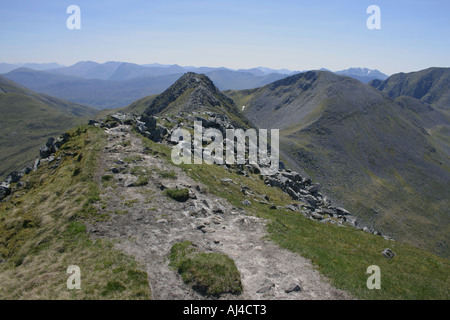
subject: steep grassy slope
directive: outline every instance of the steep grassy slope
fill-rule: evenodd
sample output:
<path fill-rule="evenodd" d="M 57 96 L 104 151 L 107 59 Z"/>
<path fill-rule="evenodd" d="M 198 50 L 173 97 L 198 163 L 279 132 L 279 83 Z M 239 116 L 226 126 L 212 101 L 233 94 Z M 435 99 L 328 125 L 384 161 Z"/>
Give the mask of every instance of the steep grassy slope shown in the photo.
<path fill-rule="evenodd" d="M 0 203 L 0 299 L 147 299 L 150 295 L 147 275 L 134 260 L 116 250 L 110 241 L 102 240 L 91 241 L 86 233 L 85 221 L 95 220 L 93 214 L 97 212 L 94 204 L 100 200 L 98 184 L 95 175 L 98 154 L 105 141 L 105 136 L 101 129 L 86 126 L 68 131 L 69 141 L 63 145 L 55 156 L 61 159 L 51 163 L 43 163 L 38 170 L 23 177 L 24 188 L 16 193 L 10 201 Z M 68 290 L 66 284 L 69 275 L 65 272 L 70 265 L 78 265 L 81 271 L 81 290 Z"/>
<path fill-rule="evenodd" d="M 449 230 L 448 206 L 449 200 L 450 162 L 448 152 L 448 130 L 450 122 L 443 113 L 414 99 L 413 103 L 404 99 L 398 104 L 376 90 L 355 80 L 325 72 L 309 72 L 284 79 L 259 89 L 227 93 L 240 106 L 245 106 L 244 114 L 260 128 L 281 128 L 281 147 L 284 156 L 292 166 L 306 173 L 323 184 L 324 192 L 336 201 L 342 203 L 369 225 L 398 239 L 404 240 L 437 253 L 448 256 Z"/>
<path fill-rule="evenodd" d="M 4 178 L 8 174 L 13 170 L 22 169 L 36 158 L 38 154 L 38 148 L 44 144 L 48 137 L 58 135 L 78 123 L 85 120 L 86 117 L 94 115 L 96 111 L 90 108 L 57 99 L 46 95 L 38 94 L 19 85 L 5 78 L 0 76 L 0 150 L 0 179 Z"/>
<path fill-rule="evenodd" d="M 370 83 L 372 86 L 394 98 L 402 96 L 407 96 L 419 99 L 433 106 L 444 109 L 450 109 L 450 68 L 430 68 L 421 71 L 409 73 L 401 73 L 393 75 L 384 81 L 373 81 Z"/>

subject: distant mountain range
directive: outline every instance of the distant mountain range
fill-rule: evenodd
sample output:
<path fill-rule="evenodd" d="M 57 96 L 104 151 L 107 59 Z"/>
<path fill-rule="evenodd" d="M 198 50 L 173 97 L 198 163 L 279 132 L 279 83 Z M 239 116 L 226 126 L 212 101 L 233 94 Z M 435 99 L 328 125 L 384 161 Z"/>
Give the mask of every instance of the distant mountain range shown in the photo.
<path fill-rule="evenodd" d="M 235 70 L 224 68 L 198 67 L 184 67 L 177 65 L 150 64 L 144 65 L 122 62 L 112 61 L 101 64 L 90 61 L 82 61 L 68 67 L 61 66 L 55 63 L 45 64 L 24 64 L 20 65 L 0 64 L 0 73 L 5 72 L 4 76 L 18 83 L 38 92 L 42 92 L 63 99 L 90 106 L 99 109 L 124 107 L 136 100 L 140 99 L 149 95 L 160 93 L 166 89 L 177 79 L 187 72 L 194 72 L 207 75 L 217 86 L 221 90 L 239 90 L 260 87 L 301 71 L 293 71 L 285 69 L 277 70 L 263 67 Z M 385 80 L 387 76 L 376 70 L 353 68 L 338 72 L 366 83 L 374 79 Z"/>
<path fill-rule="evenodd" d="M 61 68 L 65 66 L 63 66 L 57 63 L 41 63 L 43 64 L 35 63 L 20 63 L 16 64 L 0 63 L 0 74 L 9 72 L 18 68 L 29 68 L 35 70 L 45 70 L 59 68 Z"/>

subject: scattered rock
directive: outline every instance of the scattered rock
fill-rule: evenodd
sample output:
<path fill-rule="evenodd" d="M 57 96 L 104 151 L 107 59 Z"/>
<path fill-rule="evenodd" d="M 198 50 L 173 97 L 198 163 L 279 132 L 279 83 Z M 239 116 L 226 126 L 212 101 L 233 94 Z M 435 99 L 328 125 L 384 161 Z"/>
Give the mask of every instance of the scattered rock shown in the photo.
<path fill-rule="evenodd" d="M 0 201 L 2 200 L 9 195 L 11 191 L 8 187 L 2 186 L 0 186 Z"/>
<path fill-rule="evenodd" d="M 298 211 L 296 207 L 294 205 L 290 204 L 291 205 L 285 205 L 285 208 L 292 211 L 296 212 Z"/>
<path fill-rule="evenodd" d="M 260 174 L 261 172 L 261 168 L 256 164 L 250 164 L 251 168 L 250 167 L 250 172 L 254 174 Z"/>
<path fill-rule="evenodd" d="M 47 147 L 45 146 L 41 148 L 39 152 L 40 157 L 44 159 L 49 157 L 51 154 L 51 150 Z"/>
<path fill-rule="evenodd" d="M 133 187 L 135 186 L 135 182 L 137 182 L 138 178 L 134 176 L 131 176 L 127 178 L 124 183 L 124 186 L 129 187 Z"/>
<path fill-rule="evenodd" d="M 283 280 L 282 285 L 283 290 L 287 293 L 296 292 L 298 292 L 302 290 L 300 281 L 296 278 L 292 277 L 288 276 L 290 277 L 287 277 Z"/>
<path fill-rule="evenodd" d="M 36 159 L 33 167 L 33 171 L 36 171 L 38 168 L 40 164 L 40 159 Z"/>
<path fill-rule="evenodd" d="M 307 192 L 308 190 L 311 194 L 315 194 L 319 192 L 320 190 L 320 184 L 315 184 L 311 185 L 311 186 L 307 188 Z"/>
<path fill-rule="evenodd" d="M 50 151 L 51 154 L 55 153 L 57 150 L 57 148 L 55 144 L 56 143 L 56 139 L 52 137 L 48 138 L 48 139 L 46 143 L 46 146 Z"/>
<path fill-rule="evenodd" d="M 343 208 L 339 207 L 337 207 L 336 210 L 339 215 L 350 215 L 350 212 L 349 212 Z"/>
<path fill-rule="evenodd" d="M 323 220 L 323 216 L 315 212 L 310 216 L 314 219 L 317 220 Z"/>
<path fill-rule="evenodd" d="M 5 182 L 8 184 L 14 183 L 18 183 L 22 177 L 23 175 L 23 173 L 22 172 L 14 171 L 8 175 Z"/>
<path fill-rule="evenodd" d="M 383 256 L 389 259 L 390 259 L 394 258 L 396 254 L 390 249 L 388 248 L 386 248 L 382 253 Z"/>
<path fill-rule="evenodd" d="M 226 209 L 223 205 L 217 202 L 213 204 L 212 208 L 211 208 L 213 213 L 220 214 L 221 214 L 225 213 Z"/>
<path fill-rule="evenodd" d="M 121 171 L 117 168 L 114 167 L 110 169 L 112 173 L 117 174 Z"/>
<path fill-rule="evenodd" d="M 245 206 L 251 206 L 251 204 L 252 204 L 250 200 L 246 199 L 242 201 L 241 204 Z"/>
<path fill-rule="evenodd" d="M 261 294 L 269 292 L 275 285 L 270 279 L 265 279 L 261 282 L 260 287 L 256 292 Z"/>
<path fill-rule="evenodd" d="M 216 231 L 210 227 L 207 226 L 200 229 L 203 233 L 213 233 Z"/>

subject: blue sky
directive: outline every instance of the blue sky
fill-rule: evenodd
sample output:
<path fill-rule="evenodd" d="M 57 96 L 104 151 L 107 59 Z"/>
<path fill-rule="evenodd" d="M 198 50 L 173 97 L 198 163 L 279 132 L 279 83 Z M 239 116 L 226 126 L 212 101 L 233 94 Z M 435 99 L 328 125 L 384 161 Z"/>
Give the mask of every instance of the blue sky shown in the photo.
<path fill-rule="evenodd" d="M 298 0 L 259 1 L 233 0 L 172 1 L 116 0 L 101 1 L 83 0 L 30 0 L 4 1 L 0 9 L 0 62 L 14 63 L 25 62 L 56 62 L 67 65 L 86 60 L 99 62 L 114 61 L 124 61 L 142 64 L 155 63 L 236 68 L 250 68 L 260 66 L 297 70 L 314 69 L 324 67 L 335 71 L 352 67 L 366 67 L 378 69 L 388 74 L 413 71 L 433 66 L 449 67 L 450 63 L 450 0 L 411 1 L 347 0 L 306 1 Z M 74 4 L 81 8 L 81 30 L 70 30 L 66 28 L 67 7 Z M 367 7 L 374 4 L 381 8 L 381 30 L 370 30 L 366 28 Z"/>

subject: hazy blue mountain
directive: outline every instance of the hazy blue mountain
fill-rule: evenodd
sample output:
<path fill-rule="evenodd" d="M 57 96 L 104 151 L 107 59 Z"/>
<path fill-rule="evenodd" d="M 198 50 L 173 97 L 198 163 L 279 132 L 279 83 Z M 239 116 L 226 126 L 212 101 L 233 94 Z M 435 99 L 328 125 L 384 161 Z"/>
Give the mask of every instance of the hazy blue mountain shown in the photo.
<path fill-rule="evenodd" d="M 65 67 L 57 63 L 41 63 L 43 64 L 35 63 L 24 63 L 16 64 L 0 63 L 0 74 L 2 73 L 6 73 L 18 68 L 22 67 L 29 68 L 35 70 L 44 70 L 56 68 L 60 68 Z"/>
<path fill-rule="evenodd" d="M 280 74 L 290 75 L 294 73 L 297 73 L 297 71 L 294 71 L 286 69 L 274 69 L 263 67 L 257 67 L 259 68 L 254 68 L 261 71 L 265 74 L 279 73 Z"/>
<path fill-rule="evenodd" d="M 82 61 L 68 67 L 46 70 L 48 72 L 61 75 L 72 76 L 79 77 L 87 79 L 100 79 L 104 80 L 109 79 L 121 64 L 124 64 L 121 62 L 116 62 L 112 61 L 101 64 L 95 62 L 89 61 Z"/>
<path fill-rule="evenodd" d="M 135 79 L 139 78 L 154 77 L 185 73 L 186 71 L 185 69 L 177 65 L 161 67 L 145 67 L 141 65 L 134 64 L 128 63 L 122 63 L 117 69 L 111 76 L 109 80 L 121 81 Z"/>
<path fill-rule="evenodd" d="M 163 92 L 181 76 L 185 73 L 184 69 L 177 65 L 166 67 L 145 67 L 133 64 L 116 63 L 112 62 L 103 64 L 99 64 L 91 62 L 81 62 L 71 67 L 44 71 L 40 71 L 24 68 L 19 68 L 3 75 L 22 85 L 35 91 L 45 93 L 63 99 L 100 109 L 125 107 L 132 102 L 147 96 Z M 259 87 L 285 77 L 281 74 L 271 74 L 258 76 L 253 73 L 232 71 L 224 68 L 196 68 L 201 70 L 214 81 L 221 90 L 230 89 L 246 89 Z M 84 77 L 98 77 L 100 73 L 105 77 L 112 78 L 118 80 L 92 79 Z"/>
<path fill-rule="evenodd" d="M 21 68 L 6 74 L 4 76 L 22 85 L 35 91 L 45 93 L 63 99 L 100 109 L 109 108 L 118 108 L 126 106 L 136 100 L 149 95 L 160 93 L 166 89 L 182 75 L 182 74 L 129 80 L 120 82 L 116 81 L 93 79 L 86 79 L 80 78 Z"/>
<path fill-rule="evenodd" d="M 339 75 L 349 76 L 358 80 L 364 83 L 368 83 L 371 81 L 376 79 L 383 80 L 387 79 L 388 77 L 387 75 L 375 69 L 375 70 L 370 69 L 366 68 L 350 68 L 345 70 L 334 72 Z"/>

